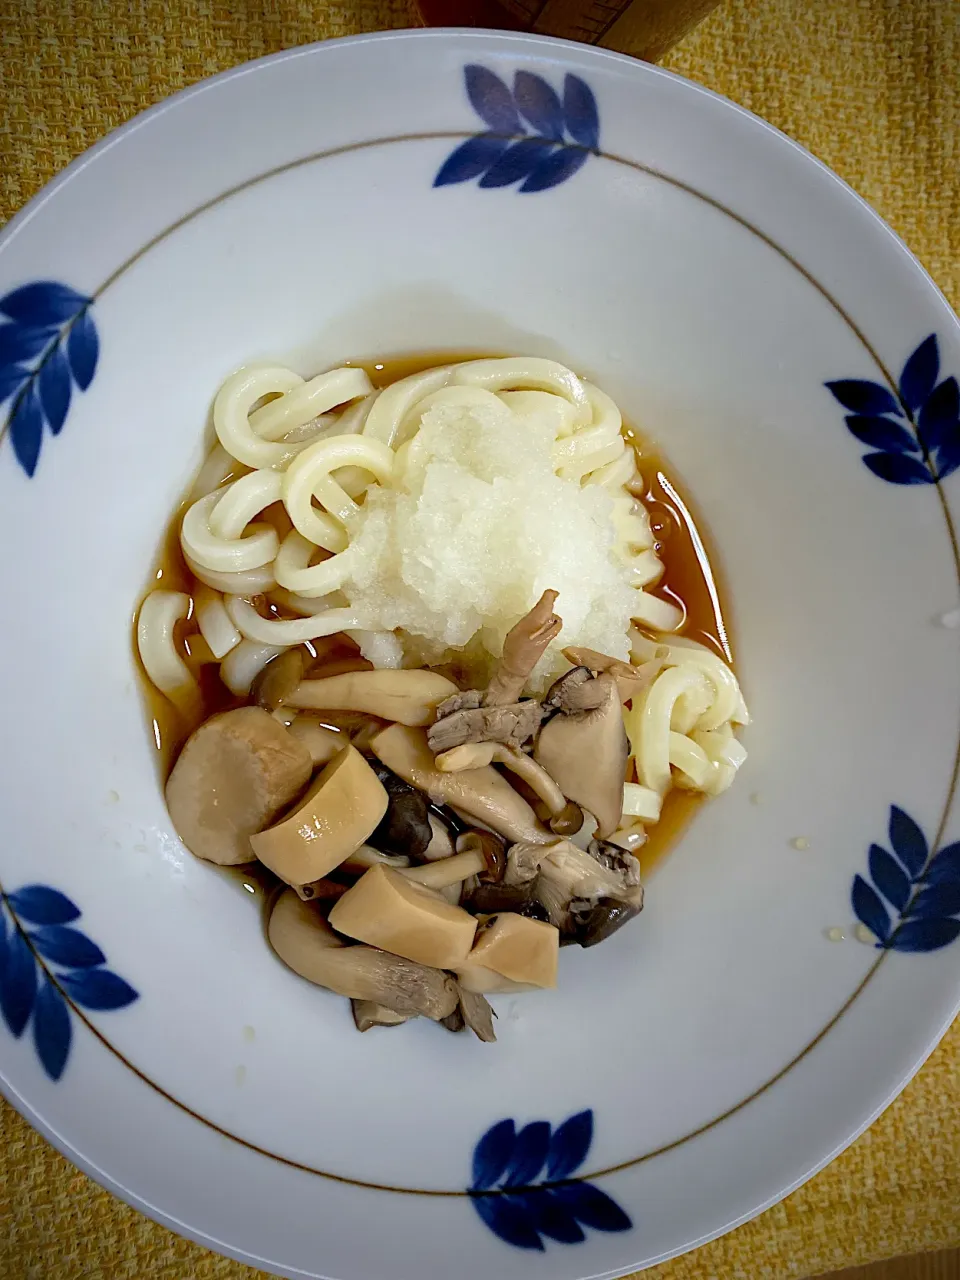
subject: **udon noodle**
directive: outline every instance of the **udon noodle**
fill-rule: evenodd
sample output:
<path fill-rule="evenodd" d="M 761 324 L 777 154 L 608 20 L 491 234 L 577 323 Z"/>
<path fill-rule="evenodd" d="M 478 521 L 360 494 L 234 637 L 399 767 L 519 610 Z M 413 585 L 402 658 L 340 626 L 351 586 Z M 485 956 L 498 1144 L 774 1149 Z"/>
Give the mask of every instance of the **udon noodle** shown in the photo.
<path fill-rule="evenodd" d="M 682 633 L 686 619 L 683 607 L 657 589 L 664 572 L 634 449 L 613 399 L 560 364 L 536 357 L 456 361 L 412 374 L 378 391 L 362 368 L 341 367 L 308 379 L 275 364 L 242 369 L 223 382 L 213 406 L 216 443 L 197 475 L 178 531 L 183 556 L 196 585 L 190 593 L 159 587 L 143 600 L 137 623 L 138 652 L 148 677 L 192 725 L 201 715 L 199 667 L 214 665 L 233 697 L 244 700 L 291 650 L 314 658 L 333 637 L 346 638 L 363 657 L 344 669 L 424 673 L 416 697 L 428 697 L 426 717 L 401 723 L 429 726 L 431 771 L 497 769 L 556 831 L 585 809 L 615 854 L 590 849 L 607 869 L 642 846 L 672 789 L 716 795 L 730 786 L 746 756 L 735 731 L 749 719 L 735 674 L 718 654 Z M 562 784 L 562 758 L 548 778 L 536 726 L 599 715 L 602 688 L 617 688 L 618 734 L 628 743 L 615 813 L 609 820 L 577 798 L 578 783 Z M 366 712 L 367 702 L 330 702 L 330 680 L 308 680 L 273 716 L 319 764 L 330 757 L 331 728 L 323 725 L 317 707 Z M 516 738 L 494 724 L 492 691 L 524 644 L 533 649 L 512 698 L 520 720 L 535 700 L 536 725 Z M 588 873 L 582 895 L 560 907 L 547 895 L 540 904 L 560 933 L 605 898 Z M 566 854 L 541 852 L 530 880 L 544 886 Z M 509 830 L 515 880 L 524 885 L 524 840 Z M 428 863 L 407 872 L 425 892 L 440 882 Z M 445 733 L 458 715 L 475 727 L 450 748 Z M 353 853 L 366 885 L 384 870 L 361 857 L 365 844 Z M 310 684 L 328 686 L 318 704 L 305 692 Z M 579 679 L 595 681 L 586 702 L 576 690 Z M 533 846 L 554 837 L 535 824 Z M 305 898 L 311 887 L 279 872 Z"/>

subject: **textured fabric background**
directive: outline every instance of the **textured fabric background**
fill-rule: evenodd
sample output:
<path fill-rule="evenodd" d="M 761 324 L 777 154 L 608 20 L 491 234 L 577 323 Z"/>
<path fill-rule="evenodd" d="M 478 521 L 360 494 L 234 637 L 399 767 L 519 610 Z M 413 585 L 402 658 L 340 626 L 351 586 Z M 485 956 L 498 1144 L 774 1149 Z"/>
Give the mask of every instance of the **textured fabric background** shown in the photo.
<path fill-rule="evenodd" d="M 812 150 L 854 186 L 898 230 L 957 308 L 960 304 L 960 0 L 730 0 L 668 58 L 667 65 L 759 113 Z M 109 130 L 170 93 L 244 60 L 324 37 L 410 24 L 405 0 L 230 0 L 0 0 L 0 220 L 5 220 L 71 159 Z M 787 1280 L 919 1249 L 960 1245 L 960 1028 L 958 1023 L 912 1085 L 864 1137 L 811 1183 L 756 1221 L 693 1254 L 647 1273 L 651 1280 Z M 81 1175 L 0 1102 L 0 1275 L 7 1280 L 240 1280 L 258 1274 L 175 1237 L 121 1204 Z"/>

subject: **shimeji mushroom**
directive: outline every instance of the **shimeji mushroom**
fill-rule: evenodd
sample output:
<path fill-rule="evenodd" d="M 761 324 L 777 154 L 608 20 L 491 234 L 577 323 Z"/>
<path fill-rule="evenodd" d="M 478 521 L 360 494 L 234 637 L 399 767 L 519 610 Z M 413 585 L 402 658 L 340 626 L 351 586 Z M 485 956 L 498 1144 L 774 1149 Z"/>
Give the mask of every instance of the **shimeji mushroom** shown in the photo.
<path fill-rule="evenodd" d="M 255 856 L 289 885 L 304 885 L 319 880 L 339 865 L 367 840 L 385 813 L 388 802 L 387 794 L 372 768 L 354 747 L 348 745 L 320 772 L 301 803 L 280 822 L 250 838 Z"/>
<path fill-rule="evenodd" d="M 256 703 L 268 711 L 272 712 L 283 706 L 300 685 L 303 677 L 303 650 L 298 646 L 282 652 L 265 666 L 255 677 L 251 686 L 251 695 Z"/>
<path fill-rule="evenodd" d="M 414 961 L 439 968 L 454 968 L 466 959 L 474 940 L 477 920 L 464 910 L 443 900 L 439 895 L 411 881 L 400 872 L 383 866 L 370 868 L 337 902 L 329 914 L 330 925 L 340 933 Z"/>
<path fill-rule="evenodd" d="M 378 734 L 371 743 L 372 751 L 383 763 L 406 781 L 427 794 L 432 801 L 443 803 L 492 829 L 508 839 L 547 843 L 554 838 L 539 822 L 533 810 L 509 783 L 491 766 L 454 773 L 445 773 L 438 769 L 423 730 L 395 724 Z"/>
<path fill-rule="evenodd" d="M 299 795 L 311 777 L 312 765 L 310 751 L 262 708 L 243 707 L 211 717 L 194 732 L 187 741 L 166 784 L 166 800 L 171 819 L 184 844 L 197 856 L 222 865 L 236 865 L 254 861 L 256 855 L 249 838 L 264 828 Z"/>
<path fill-rule="evenodd" d="M 592 814 L 596 820 L 598 837 L 604 839 L 618 828 L 622 812 L 624 779 L 629 750 L 616 679 L 608 672 L 595 677 L 583 667 L 562 676 L 545 700 L 558 706 L 558 712 L 540 731 L 534 747 L 535 759 L 555 781 L 564 795 Z"/>
<path fill-rule="evenodd" d="M 325 765 L 339 753 L 350 739 L 348 735 L 323 726 L 316 717 L 296 714 L 289 726 L 289 732 L 306 747 L 310 754 L 314 766 Z"/>
<path fill-rule="evenodd" d="M 466 743 L 435 756 L 436 765 L 442 772 L 457 772 L 498 762 L 524 781 L 542 803 L 549 817 L 549 825 L 556 834 L 571 835 L 579 831 L 583 824 L 583 813 L 579 806 L 568 800 L 552 777 L 530 756 L 521 751 L 498 742 Z"/>
<path fill-rule="evenodd" d="M 433 838 L 427 797 L 422 792 L 399 777 L 379 760 L 374 760 L 371 765 L 385 789 L 389 799 L 387 812 L 370 838 L 370 843 L 389 854 L 404 855 L 414 859 L 422 857 Z"/>
<path fill-rule="evenodd" d="M 439 1022 L 457 1007 L 459 997 L 456 982 L 438 969 L 423 965 L 369 946 L 349 946 L 339 938 L 312 904 L 301 901 L 293 890 L 286 890 L 273 907 L 268 926 L 268 939 L 280 959 L 302 977 L 337 994 L 383 1006 L 407 1017 L 420 1014 Z"/>
<path fill-rule="evenodd" d="M 288 705 L 301 709 L 363 712 L 390 721 L 410 726 L 426 726 L 434 720 L 438 704 L 458 691 L 455 684 L 439 674 L 424 670 L 372 670 L 352 672 L 320 679 L 303 681 L 287 700 Z"/>
<path fill-rule="evenodd" d="M 410 866 L 411 860 L 408 856 L 387 854 L 365 842 L 351 853 L 341 865 L 343 870 L 360 874 L 374 865 L 384 865 L 394 868 L 405 868 Z"/>
<path fill-rule="evenodd" d="M 438 890 L 460 884 L 474 875 L 488 881 L 495 882 L 502 879 L 505 867 L 505 858 L 503 842 L 490 832 L 471 831 L 459 837 L 456 843 L 456 852 L 448 858 L 412 867 L 401 872 L 406 878 L 426 888 Z"/>

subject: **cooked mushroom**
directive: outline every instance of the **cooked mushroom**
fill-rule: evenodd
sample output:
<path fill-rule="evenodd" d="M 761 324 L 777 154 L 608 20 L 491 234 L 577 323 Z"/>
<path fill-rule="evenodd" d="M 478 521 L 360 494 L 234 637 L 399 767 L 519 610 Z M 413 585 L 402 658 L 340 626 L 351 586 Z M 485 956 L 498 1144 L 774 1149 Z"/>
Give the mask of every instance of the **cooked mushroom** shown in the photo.
<path fill-rule="evenodd" d="M 348 885 L 329 879 L 323 878 L 308 884 L 294 886 L 295 891 L 302 900 L 329 904 L 335 901 L 347 891 Z"/>
<path fill-rule="evenodd" d="M 570 911 L 572 936 L 571 940 L 586 948 L 604 941 L 640 912 L 642 905 L 613 898 L 601 898 L 596 901 L 589 900 L 572 902 Z"/>
<path fill-rule="evenodd" d="M 496 1042 L 496 1036 L 493 1025 L 494 1011 L 482 994 L 471 992 L 460 987 L 459 1006 L 464 1023 L 482 1042 Z"/>
<path fill-rule="evenodd" d="M 519 913 L 533 901 L 534 884 L 532 880 L 526 883 L 518 885 L 508 885 L 504 883 L 477 883 L 462 900 L 461 905 L 475 914 L 489 915 L 511 911 Z"/>
<path fill-rule="evenodd" d="M 458 1007 L 446 1018 L 442 1020 L 442 1025 L 452 1032 L 459 1033 L 469 1029 L 480 1039 L 485 1042 L 496 1042 L 496 1037 L 493 1026 L 494 1012 L 484 996 L 460 986 Z"/>
<path fill-rule="evenodd" d="M 458 838 L 454 855 L 445 859 L 410 868 L 401 872 L 406 878 L 427 888 L 438 890 L 462 882 L 473 875 L 489 882 L 495 882 L 502 879 L 505 866 L 504 844 L 498 837 L 489 832 L 472 831 Z"/>
<path fill-rule="evenodd" d="M 280 959 L 301 976 L 338 994 L 359 1000 L 371 1001 L 407 1016 L 422 1015 L 437 1021 L 449 1015 L 458 1004 L 457 984 L 444 972 L 368 946 L 347 946 L 336 935 L 315 906 L 301 901 L 291 889 L 281 895 L 274 906 L 268 925 L 269 940 Z"/>
<path fill-rule="evenodd" d="M 495 741 L 519 748 L 537 732 L 543 718 L 543 709 L 539 702 L 532 700 L 487 707 L 469 706 L 469 699 L 482 696 L 473 692 L 456 696 L 441 704 L 437 711 L 438 719 L 429 729 L 430 749 L 437 753 L 445 752 L 462 744 Z"/>
<path fill-rule="evenodd" d="M 314 767 L 326 764 L 343 749 L 348 739 L 347 735 L 332 730 L 321 725 L 317 718 L 305 715 L 296 714 L 289 727 L 289 732 L 306 747 L 310 754 Z"/>
<path fill-rule="evenodd" d="M 563 655 L 576 667 L 587 667 L 594 673 L 609 672 L 617 681 L 621 701 L 625 702 L 643 693 L 663 669 L 663 661 L 658 659 L 636 665 L 587 648 L 571 647 L 563 650 Z"/>
<path fill-rule="evenodd" d="M 369 843 L 387 853 L 418 859 L 422 857 L 433 838 L 427 798 L 422 792 L 399 777 L 379 760 L 374 760 L 371 766 L 387 792 L 389 802 L 386 814 L 370 837 Z"/>
<path fill-rule="evenodd" d="M 456 686 L 444 677 L 426 670 L 371 670 L 352 672 L 316 680 L 304 680 L 288 699 L 288 705 L 302 709 L 364 712 L 386 720 L 411 726 L 426 726 L 434 720 L 438 704 L 456 692 Z"/>
<path fill-rule="evenodd" d="M 519 842 L 509 849 L 504 884 L 520 886 L 531 883 L 537 900 L 547 909 L 552 923 L 558 927 L 565 938 L 580 941 L 579 932 L 571 915 L 574 904 L 579 918 L 599 902 L 613 900 L 639 911 L 644 903 L 639 864 L 632 854 L 616 846 L 593 841 L 587 853 L 568 840 L 559 840 L 547 847 Z M 599 917 L 593 926 L 599 928 Z"/>
<path fill-rule="evenodd" d="M 270 661 L 255 677 L 251 686 L 251 696 L 258 705 L 271 712 L 284 705 L 300 684 L 303 677 L 303 650 L 299 646 L 284 651 Z"/>
<path fill-rule="evenodd" d="M 466 1030 L 466 1026 L 465 1021 L 460 1004 L 458 1000 L 458 1005 L 450 1015 L 443 1019 L 441 1024 L 448 1030 L 454 1033 L 460 1033 Z"/>
<path fill-rule="evenodd" d="M 534 748 L 535 759 L 555 781 L 564 795 L 592 814 L 596 820 L 598 837 L 605 838 L 619 827 L 623 805 L 623 783 L 629 751 L 616 680 L 608 672 L 560 691 L 560 712 L 541 729 Z M 578 702 L 593 703 L 588 709 L 564 709 Z"/>
<path fill-rule="evenodd" d="M 278 823 L 251 838 L 251 846 L 256 857 L 290 885 L 303 885 L 323 878 L 368 839 L 387 809 L 388 799 L 386 792 L 370 766 L 354 747 L 348 745 L 320 772 L 299 806 Z"/>
<path fill-rule="evenodd" d="M 474 945 L 470 953 L 469 964 L 482 966 L 513 981 L 539 988 L 556 986 L 559 934 L 556 927 L 512 913 L 491 916 L 480 923 Z"/>
<path fill-rule="evenodd" d="M 197 856 L 222 865 L 236 865 L 253 861 L 256 856 L 250 844 L 250 836 L 264 828 L 299 795 L 310 779 L 312 765 L 309 750 L 261 708 L 243 707 L 211 717 L 188 738 L 166 785 L 166 800 L 171 819 L 184 844 Z"/>
<path fill-rule="evenodd" d="M 444 820 L 431 811 L 428 818 L 431 831 L 431 840 L 421 854 L 422 861 L 429 862 L 441 860 L 452 856 L 455 851 L 454 836 Z"/>
<path fill-rule="evenodd" d="M 539 601 L 506 635 L 499 663 L 489 683 L 483 700 L 485 706 L 498 706 L 517 702 L 533 669 L 548 646 L 561 633 L 562 621 L 552 610 L 558 596 L 556 591 L 549 590 L 544 592 Z"/>
<path fill-rule="evenodd" d="M 393 1010 L 369 1000 L 359 1000 L 355 999 L 351 1001 L 353 1017 L 356 1027 L 362 1033 L 367 1031 L 374 1027 L 391 1027 L 404 1024 L 417 1015 L 401 1014 Z M 445 1025 L 451 1015 L 441 1020 Z M 459 1003 L 455 1012 L 459 1010 Z"/>
<path fill-rule="evenodd" d="M 385 853 L 367 843 L 363 843 L 341 863 L 341 870 L 348 872 L 360 873 L 376 865 L 383 865 L 398 869 L 409 867 L 411 863 L 410 857 L 399 855 L 393 855 Z"/>
<path fill-rule="evenodd" d="M 529 788 L 543 803 L 551 827 L 557 834 L 572 835 L 579 831 L 583 823 L 583 813 L 577 805 L 568 801 L 553 779 L 534 759 L 522 752 L 495 742 L 465 744 L 436 756 L 436 765 L 442 772 L 456 772 L 498 762 L 525 782 Z"/>
<path fill-rule="evenodd" d="M 597 683 L 594 673 L 586 666 L 580 666 L 568 671 L 551 686 L 544 698 L 545 706 L 567 713 L 594 709 L 602 703 L 606 695 L 605 688 Z"/>
<path fill-rule="evenodd" d="M 465 960 L 471 948 L 476 930 L 476 920 L 460 907 L 450 904 L 420 885 L 413 883 L 398 871 L 377 865 L 369 870 L 334 906 L 329 915 L 330 925 L 342 934 L 412 960 L 439 968 L 454 968 Z"/>
<path fill-rule="evenodd" d="M 431 800 L 445 803 L 511 840 L 526 840 L 534 843 L 549 842 L 553 837 L 538 821 L 532 809 L 492 766 L 455 773 L 444 773 L 437 769 L 424 731 L 396 724 L 382 731 L 371 743 L 373 751 L 381 761 L 412 785 L 427 793 Z"/>

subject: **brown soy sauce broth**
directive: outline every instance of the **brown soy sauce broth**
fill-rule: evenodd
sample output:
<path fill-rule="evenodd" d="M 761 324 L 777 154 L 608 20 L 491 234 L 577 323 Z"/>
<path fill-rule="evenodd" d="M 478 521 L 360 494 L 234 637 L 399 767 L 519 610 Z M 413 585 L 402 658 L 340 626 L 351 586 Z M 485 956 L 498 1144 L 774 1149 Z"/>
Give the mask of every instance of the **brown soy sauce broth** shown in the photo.
<path fill-rule="evenodd" d="M 666 569 L 655 590 L 683 608 L 686 620 L 678 633 L 707 646 L 728 661 L 732 661 L 731 641 L 722 606 L 723 591 L 705 532 L 681 483 L 660 451 L 635 430 L 625 426 L 624 435 L 635 450 L 642 482 L 637 491 L 649 513 L 656 540 L 655 548 Z M 245 704 L 249 699 L 235 697 L 220 680 L 216 663 L 195 667 L 200 685 L 200 711 L 188 722 L 169 701 L 152 686 L 141 669 L 141 685 L 161 777 L 165 781 L 185 739 L 207 716 Z M 703 800 L 699 794 L 675 788 L 666 796 L 660 821 L 650 828 L 648 843 L 637 853 L 646 876 L 684 832 Z M 160 587 L 193 595 L 199 584 L 183 558 L 179 539 L 180 524 L 188 503 L 186 497 L 176 510 L 167 529 L 150 576 L 148 590 Z M 437 365 L 487 357 L 490 353 L 437 351 L 373 361 L 361 360 L 344 362 L 364 369 L 378 389 Z M 231 869 L 246 891 L 262 899 L 273 884 L 246 867 Z M 274 523 L 282 537 L 291 526 L 281 504 L 276 504 L 257 518 Z M 180 639 L 187 647 L 198 632 L 190 619 L 182 625 Z M 357 649 L 344 637 L 343 657 Z"/>

